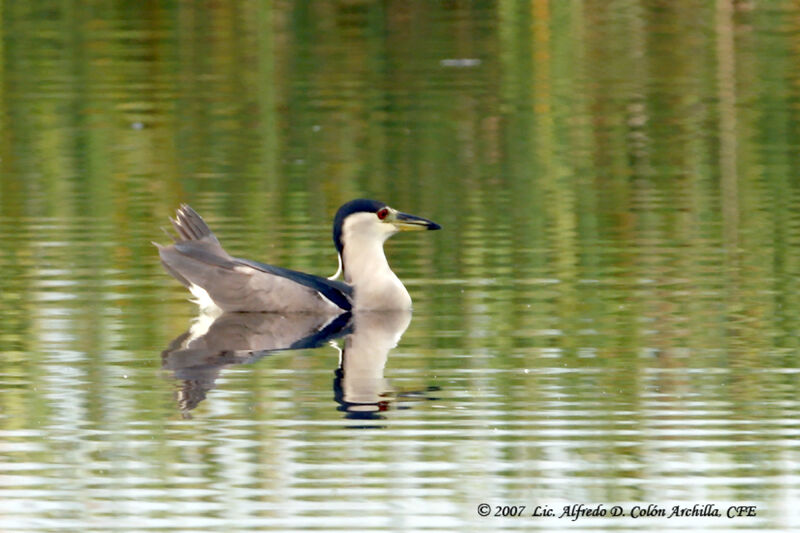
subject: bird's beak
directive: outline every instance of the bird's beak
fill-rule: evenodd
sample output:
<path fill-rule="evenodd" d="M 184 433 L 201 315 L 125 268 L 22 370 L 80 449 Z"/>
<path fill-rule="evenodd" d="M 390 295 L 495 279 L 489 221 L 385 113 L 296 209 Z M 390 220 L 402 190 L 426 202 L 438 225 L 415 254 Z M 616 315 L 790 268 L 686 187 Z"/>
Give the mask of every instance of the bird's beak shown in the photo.
<path fill-rule="evenodd" d="M 391 222 L 399 231 L 410 231 L 433 230 L 437 230 L 442 229 L 440 225 L 430 220 L 418 216 L 400 212 L 397 212 Z"/>

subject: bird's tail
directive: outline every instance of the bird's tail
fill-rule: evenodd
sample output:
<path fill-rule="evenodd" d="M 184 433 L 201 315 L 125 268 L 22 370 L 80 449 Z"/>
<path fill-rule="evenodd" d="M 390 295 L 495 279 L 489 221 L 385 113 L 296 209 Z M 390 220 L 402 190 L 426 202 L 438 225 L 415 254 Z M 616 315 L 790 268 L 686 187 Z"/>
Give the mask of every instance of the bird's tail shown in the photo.
<path fill-rule="evenodd" d="M 187 204 L 182 204 L 177 211 L 175 219 L 169 219 L 178 235 L 178 239 L 172 238 L 176 242 L 194 241 L 209 237 L 215 241 L 217 240 L 209 227 L 198 213 Z"/>
<path fill-rule="evenodd" d="M 153 243 L 158 249 L 161 261 L 167 272 L 191 289 L 196 286 L 202 288 L 208 271 L 214 266 L 227 266 L 232 259 L 222 247 L 216 237 L 199 214 L 186 204 L 182 204 L 177 211 L 175 218 L 170 221 L 178 236 L 167 233 L 175 243 L 168 246 L 162 246 L 157 243 Z"/>

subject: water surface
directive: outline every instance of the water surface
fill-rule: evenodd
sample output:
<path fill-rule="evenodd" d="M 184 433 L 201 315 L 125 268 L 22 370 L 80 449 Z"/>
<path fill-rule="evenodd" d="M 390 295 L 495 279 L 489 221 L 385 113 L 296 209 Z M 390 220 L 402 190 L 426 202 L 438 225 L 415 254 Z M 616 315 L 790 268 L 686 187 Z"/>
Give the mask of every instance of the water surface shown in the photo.
<path fill-rule="evenodd" d="M 333 530 L 404 531 L 798 529 L 800 488 L 798 332 L 800 328 L 800 178 L 798 174 L 798 6 L 791 2 L 484 2 L 396 3 L 332 2 L 145 5 L 42 1 L 4 4 L 0 21 L 0 472 L 0 528 L 4 531 L 143 531 Z M 364 195 L 442 223 L 443 232 L 397 236 L 386 245 L 390 261 L 415 300 L 411 317 L 351 317 L 334 327 L 281 316 L 211 324 L 207 344 L 180 348 L 196 314 L 185 290 L 162 270 L 151 241 L 167 241 L 159 229 L 182 201 L 199 210 L 232 254 L 328 276 L 336 270 L 329 223 L 340 203 Z M 480 503 L 561 509 L 567 504 L 622 506 L 627 515 L 579 519 L 479 517 Z M 757 516 L 738 518 L 631 518 L 632 507 L 708 504 L 756 506 Z"/>

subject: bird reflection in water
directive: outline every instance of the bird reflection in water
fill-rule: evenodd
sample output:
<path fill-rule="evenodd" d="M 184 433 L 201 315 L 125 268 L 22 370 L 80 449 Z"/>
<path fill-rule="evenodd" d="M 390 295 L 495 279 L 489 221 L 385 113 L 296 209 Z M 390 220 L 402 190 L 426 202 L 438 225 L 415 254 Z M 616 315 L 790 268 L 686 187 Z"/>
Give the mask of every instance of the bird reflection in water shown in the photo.
<path fill-rule="evenodd" d="M 334 399 L 347 418 L 360 419 L 379 419 L 396 399 L 423 399 L 430 390 L 393 393 L 383 375 L 389 353 L 397 344 L 410 323 L 411 311 L 396 311 L 343 313 L 331 319 L 330 315 L 309 313 L 278 314 L 274 313 L 225 313 L 215 319 L 200 317 L 189 330 L 172 341 L 162 355 L 162 365 L 182 382 L 178 395 L 178 404 L 184 416 L 188 416 L 214 387 L 222 369 L 235 365 L 252 363 L 263 357 L 283 351 L 318 348 L 332 344 L 342 344 L 333 385 Z"/>

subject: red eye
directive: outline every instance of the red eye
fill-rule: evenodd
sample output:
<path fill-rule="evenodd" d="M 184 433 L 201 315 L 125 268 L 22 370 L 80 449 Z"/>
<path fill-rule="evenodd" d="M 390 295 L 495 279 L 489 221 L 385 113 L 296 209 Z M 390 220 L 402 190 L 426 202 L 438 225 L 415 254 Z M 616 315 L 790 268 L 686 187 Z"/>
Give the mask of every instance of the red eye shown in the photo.
<path fill-rule="evenodd" d="M 381 220 L 385 219 L 388 214 L 389 214 L 389 210 L 385 207 L 381 209 L 376 213 L 379 219 Z"/>

